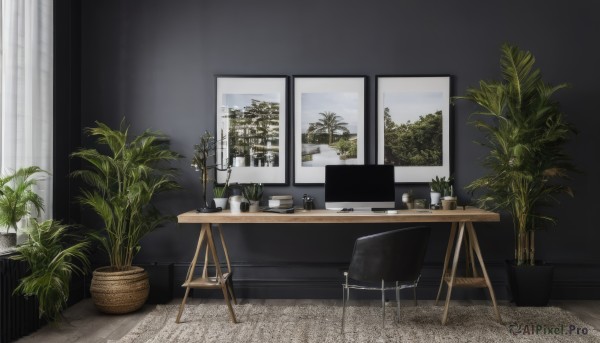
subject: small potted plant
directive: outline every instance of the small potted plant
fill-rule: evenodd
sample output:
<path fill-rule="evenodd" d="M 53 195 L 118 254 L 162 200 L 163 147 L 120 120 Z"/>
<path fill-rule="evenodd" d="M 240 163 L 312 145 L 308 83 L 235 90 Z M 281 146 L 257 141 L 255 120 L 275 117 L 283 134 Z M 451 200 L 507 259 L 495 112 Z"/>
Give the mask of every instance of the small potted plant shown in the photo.
<path fill-rule="evenodd" d="M 225 184 L 222 186 L 220 186 L 215 183 L 213 187 L 213 200 L 216 208 L 226 209 L 228 198 L 229 186 L 229 182 L 231 171 L 231 166 L 227 166 L 227 176 Z"/>
<path fill-rule="evenodd" d="M 457 198 L 454 193 L 454 188 L 452 184 L 450 183 L 448 187 L 445 189 L 443 198 L 441 202 L 442 202 L 442 208 L 445 210 L 452 210 L 456 209 L 457 203 Z"/>
<path fill-rule="evenodd" d="M 441 197 L 447 193 L 449 196 L 450 186 L 452 181 L 450 177 L 447 181 L 445 176 L 441 178 L 437 176 L 430 181 L 431 199 L 431 206 L 439 205 Z"/>
<path fill-rule="evenodd" d="M 37 194 L 33 190 L 39 180 L 34 175 L 47 172 L 36 166 L 32 166 L 18 169 L 15 173 L 0 177 L 0 226 L 5 228 L 6 232 L 0 233 L 0 251 L 12 249 L 16 246 L 16 239 L 18 227 L 17 224 L 23 217 L 29 216 L 34 208 L 38 214 L 43 210 L 43 199 Z M 16 232 L 8 232 L 11 228 Z"/>
<path fill-rule="evenodd" d="M 243 190 L 242 190 L 244 198 L 248 200 L 250 204 L 249 212 L 258 212 L 259 207 L 259 203 L 262 197 L 263 193 L 263 184 L 252 183 L 250 184 L 244 185 Z"/>

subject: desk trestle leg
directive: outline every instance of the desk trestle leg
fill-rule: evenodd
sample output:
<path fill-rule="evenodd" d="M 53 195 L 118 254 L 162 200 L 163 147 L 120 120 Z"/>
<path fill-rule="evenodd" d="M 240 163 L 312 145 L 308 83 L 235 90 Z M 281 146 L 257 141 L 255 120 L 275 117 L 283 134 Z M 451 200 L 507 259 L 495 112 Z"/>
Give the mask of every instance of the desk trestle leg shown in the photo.
<path fill-rule="evenodd" d="M 197 248 L 187 273 L 186 279 L 182 287 L 186 288 L 185 295 L 180 306 L 176 320 L 176 324 L 180 322 L 181 317 L 189 292 L 190 288 L 209 289 L 221 289 L 223 293 L 225 301 L 229 311 L 230 317 L 233 323 L 238 323 L 230 301 L 230 297 L 237 303 L 234 295 L 230 279 L 232 274 L 229 259 L 221 231 L 220 226 L 218 227 L 227 262 L 227 272 L 223 273 L 221 267 L 215 246 L 212 231 L 210 224 L 206 223 L 202 225 L 199 237 Z M 202 248 L 205 248 L 205 261 L 201 277 L 194 278 L 194 271 Z M 208 276 L 207 267 L 209 263 L 209 259 L 212 259 L 212 263 L 215 268 L 215 275 L 212 277 Z"/>
<path fill-rule="evenodd" d="M 447 269 L 455 239 L 457 227 L 457 222 L 452 222 L 451 229 L 443 266 L 443 270 L 439 288 L 438 291 L 435 304 L 437 307 L 442 289 L 445 282 L 445 278 L 447 273 Z"/>
<path fill-rule="evenodd" d="M 498 322 L 502 322 L 497 306 L 495 295 L 489 278 L 485 266 L 474 227 L 472 222 L 468 221 L 467 222 L 453 223 L 446 252 L 441 281 L 436 300 L 436 305 L 438 303 L 443 285 L 447 285 L 446 299 L 442 319 L 442 324 L 445 325 L 448 319 L 448 314 L 452 291 L 454 287 L 463 287 L 486 288 L 488 289 L 495 313 Z M 467 276 L 463 277 L 457 277 L 456 274 L 460 252 L 464 241 L 466 264 L 465 272 Z M 479 276 L 475 263 L 475 257 L 476 257 L 483 276 Z M 448 267 L 455 241 L 454 253 L 452 257 L 452 267 L 448 271 Z M 457 225 L 459 227 L 457 232 Z"/>

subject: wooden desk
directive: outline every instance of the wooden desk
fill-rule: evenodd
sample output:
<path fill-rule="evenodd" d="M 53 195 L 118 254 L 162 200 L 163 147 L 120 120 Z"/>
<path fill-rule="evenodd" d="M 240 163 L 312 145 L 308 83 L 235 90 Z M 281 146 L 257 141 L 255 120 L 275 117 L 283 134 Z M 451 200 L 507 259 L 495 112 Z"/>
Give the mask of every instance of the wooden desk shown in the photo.
<path fill-rule="evenodd" d="M 236 318 L 229 300 L 230 296 L 235 299 L 228 280 L 231 270 L 227 249 L 221 231 L 220 224 L 242 224 L 257 223 L 261 224 L 302 223 L 336 224 L 363 223 L 451 223 L 450 235 L 445 256 L 442 275 L 436 301 L 437 305 L 444 283 L 447 285 L 446 301 L 441 323 L 446 325 L 450 300 L 453 287 L 480 287 L 488 289 L 497 319 L 501 321 L 497 306 L 494 292 L 486 270 L 473 224 L 473 222 L 500 222 L 500 214 L 470 207 L 464 210 L 401 210 L 396 214 L 375 213 L 368 211 L 358 211 L 343 213 L 327 210 L 298 211 L 292 214 L 281 214 L 264 212 L 233 214 L 228 211 L 213 213 L 197 213 L 195 210 L 178 215 L 178 223 L 202 224 L 196 252 L 189 267 L 186 280 L 182 286 L 187 288 L 176 321 L 179 322 L 190 288 L 222 288 L 231 318 L 235 324 Z M 217 224 L 227 263 L 228 272 L 222 272 L 216 251 L 210 224 Z M 456 277 L 457 264 L 464 241 L 467 266 L 467 275 L 463 277 Z M 204 269 L 202 277 L 194 279 L 193 274 L 202 245 L 206 246 Z M 216 275 L 211 278 L 207 277 L 206 272 L 209 256 L 216 267 Z M 475 263 L 475 256 L 481 269 L 481 277 Z M 450 260 L 452 264 L 449 270 Z"/>

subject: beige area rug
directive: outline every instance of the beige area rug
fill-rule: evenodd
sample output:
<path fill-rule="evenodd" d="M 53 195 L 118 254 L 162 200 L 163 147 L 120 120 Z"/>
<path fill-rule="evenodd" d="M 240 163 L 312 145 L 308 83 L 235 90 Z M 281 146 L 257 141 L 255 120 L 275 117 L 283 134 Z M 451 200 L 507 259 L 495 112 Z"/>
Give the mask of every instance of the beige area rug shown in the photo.
<path fill-rule="evenodd" d="M 400 324 L 395 323 L 395 308 L 386 308 L 386 330 L 381 329 L 381 309 L 377 307 L 347 307 L 346 333 L 340 335 L 342 307 L 318 305 L 281 306 L 248 304 L 234 306 L 239 323 L 231 323 L 225 305 L 215 304 L 186 305 L 181 324 L 174 323 L 179 305 L 159 305 L 117 343 L 160 342 L 233 342 L 237 343 L 298 342 L 427 342 L 600 342 L 600 333 L 565 310 L 553 307 L 535 308 L 499 307 L 504 323 L 500 324 L 494 320 L 491 306 L 451 306 L 448 326 L 440 325 L 443 306 L 402 307 Z"/>

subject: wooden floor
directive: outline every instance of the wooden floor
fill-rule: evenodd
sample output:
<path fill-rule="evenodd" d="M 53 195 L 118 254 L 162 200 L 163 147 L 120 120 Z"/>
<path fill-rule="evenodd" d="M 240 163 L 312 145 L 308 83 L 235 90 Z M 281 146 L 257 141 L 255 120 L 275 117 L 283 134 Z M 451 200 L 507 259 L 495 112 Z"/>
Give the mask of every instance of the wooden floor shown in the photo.
<path fill-rule="evenodd" d="M 94 307 L 90 299 L 86 299 L 64 311 L 65 320 L 63 324 L 58 327 L 46 326 L 34 333 L 17 341 L 21 343 L 37 342 L 52 343 L 85 342 L 93 343 L 119 339 L 132 329 L 135 325 L 139 321 L 156 306 L 154 305 L 147 305 L 135 313 L 126 315 L 105 315 L 98 312 Z M 589 301 L 579 300 L 577 301 L 555 301 L 550 304 L 563 308 L 573 313 L 585 322 L 600 330 L 600 300 Z M 341 300 L 283 299 L 242 299 L 238 303 L 260 303 L 280 305 L 305 304 L 317 304 L 340 305 Z M 187 304 L 210 303 L 223 303 L 223 299 L 189 299 Z M 353 306 L 379 306 L 379 301 L 352 301 Z M 465 301 L 455 300 L 452 304 L 488 304 L 488 301 Z M 434 301 L 419 301 L 419 305 L 432 305 Z M 175 299 L 171 302 L 178 305 L 182 299 Z M 508 305 L 501 301 L 500 305 Z"/>

